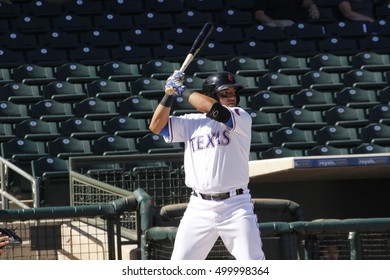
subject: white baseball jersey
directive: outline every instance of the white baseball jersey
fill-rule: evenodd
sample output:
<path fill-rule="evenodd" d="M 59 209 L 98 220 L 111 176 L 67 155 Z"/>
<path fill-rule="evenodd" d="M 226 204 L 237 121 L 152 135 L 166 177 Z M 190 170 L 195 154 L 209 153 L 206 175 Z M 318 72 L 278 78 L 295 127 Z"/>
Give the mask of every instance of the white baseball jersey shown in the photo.
<path fill-rule="evenodd" d="M 206 114 L 198 113 L 179 116 L 170 116 L 169 123 L 169 136 L 164 136 L 165 142 L 185 142 L 185 148 L 184 159 L 185 167 L 185 182 L 187 186 L 196 190 L 202 193 L 221 193 L 242 187 L 246 187 L 249 181 L 249 170 L 248 166 L 251 136 L 251 132 L 252 118 L 246 111 L 238 107 L 226 107 L 231 113 L 233 126 L 231 128 L 222 123 L 207 117 Z"/>

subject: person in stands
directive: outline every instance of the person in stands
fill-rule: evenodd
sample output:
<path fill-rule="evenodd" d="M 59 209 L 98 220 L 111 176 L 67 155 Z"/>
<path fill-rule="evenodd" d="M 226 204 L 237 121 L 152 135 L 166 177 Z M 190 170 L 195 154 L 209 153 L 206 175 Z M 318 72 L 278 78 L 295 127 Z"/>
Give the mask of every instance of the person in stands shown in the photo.
<path fill-rule="evenodd" d="M 386 3 L 390 3 L 390 0 L 339 0 L 337 6 L 343 18 L 350 21 L 356 21 L 375 22 L 375 5 L 383 4 Z"/>
<path fill-rule="evenodd" d="M 308 13 L 308 19 L 319 19 L 320 15 L 320 11 L 316 5 L 312 0 L 297 0 L 293 1 L 289 0 L 255 0 L 253 9 L 255 17 L 257 21 L 264 25 L 275 27 L 284 28 L 292 25 L 299 20 L 298 13 L 298 9 L 302 8 L 307 9 Z"/>

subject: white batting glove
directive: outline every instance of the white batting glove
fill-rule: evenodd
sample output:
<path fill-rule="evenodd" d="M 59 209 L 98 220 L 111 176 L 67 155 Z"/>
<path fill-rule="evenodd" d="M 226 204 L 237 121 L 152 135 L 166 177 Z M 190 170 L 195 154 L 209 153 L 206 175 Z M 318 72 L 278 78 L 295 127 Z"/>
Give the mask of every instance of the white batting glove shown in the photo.
<path fill-rule="evenodd" d="M 175 70 L 173 74 L 168 78 L 165 87 L 165 93 L 170 95 L 174 95 L 181 96 L 184 91 L 187 88 L 183 85 L 184 77 L 184 73 L 177 70 Z"/>

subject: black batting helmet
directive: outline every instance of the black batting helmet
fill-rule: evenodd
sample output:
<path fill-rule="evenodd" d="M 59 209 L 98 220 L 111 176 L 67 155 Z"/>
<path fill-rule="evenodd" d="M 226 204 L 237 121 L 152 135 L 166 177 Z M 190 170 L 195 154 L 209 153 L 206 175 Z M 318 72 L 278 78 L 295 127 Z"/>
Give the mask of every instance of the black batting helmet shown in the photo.
<path fill-rule="evenodd" d="M 240 91 L 245 88 L 244 87 L 236 82 L 236 81 L 233 74 L 229 72 L 225 71 L 221 72 L 219 72 L 211 74 L 206 78 L 203 84 L 202 89 L 202 93 L 217 100 L 218 100 L 216 93 L 227 89 L 231 87 L 235 87 L 236 89 L 237 100 L 236 105 L 239 103 L 239 91 Z"/>

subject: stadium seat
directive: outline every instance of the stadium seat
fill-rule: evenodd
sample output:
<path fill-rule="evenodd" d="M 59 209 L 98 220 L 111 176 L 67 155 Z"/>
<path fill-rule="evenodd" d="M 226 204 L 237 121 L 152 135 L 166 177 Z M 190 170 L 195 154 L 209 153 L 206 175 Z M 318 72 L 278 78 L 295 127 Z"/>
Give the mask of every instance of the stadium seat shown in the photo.
<path fill-rule="evenodd" d="M 378 98 L 381 103 L 386 103 L 390 102 L 390 86 L 387 86 L 383 88 L 378 90 L 377 91 Z"/>
<path fill-rule="evenodd" d="M 327 53 L 331 53 L 337 55 L 351 55 L 355 54 L 357 49 L 359 49 L 358 40 L 353 38 L 348 38 L 335 36 L 331 36 L 324 39 L 322 39 L 317 42 L 318 44 L 318 52 Z"/>
<path fill-rule="evenodd" d="M 197 57 L 195 57 L 195 58 L 187 68 L 185 72 L 187 74 L 185 75 L 190 75 L 202 78 L 205 78 L 211 74 L 215 72 L 223 71 L 224 69 L 223 61 L 219 60 L 213 60 L 205 58 Z"/>
<path fill-rule="evenodd" d="M 125 138 L 130 137 L 135 138 L 144 136 L 150 132 L 147 125 L 147 121 L 144 119 L 136 119 L 131 117 L 125 116 L 118 116 L 111 119 L 103 121 L 104 131 L 108 134 L 113 135 L 117 135 Z"/>
<path fill-rule="evenodd" d="M 308 66 L 307 59 L 303 57 L 297 57 L 289 55 L 277 55 L 267 60 L 267 64 L 270 72 L 276 72 L 284 74 L 303 74 L 310 70 Z"/>
<path fill-rule="evenodd" d="M 364 51 L 369 51 L 378 53 L 387 54 L 387 50 L 389 49 L 390 45 L 390 38 L 387 36 L 379 34 L 371 34 L 368 36 L 358 40 L 360 46 L 359 50 Z"/>
<path fill-rule="evenodd" d="M 336 125 L 328 125 L 319 129 L 314 131 L 314 136 L 317 141 L 319 145 L 328 145 L 341 148 L 351 148 L 359 146 L 363 141 L 359 138 L 358 134 L 357 129 L 352 127 L 348 128 Z"/>
<path fill-rule="evenodd" d="M 334 98 L 333 91 L 321 91 L 314 89 L 307 89 L 305 88 L 291 96 L 292 103 L 294 107 L 301 107 L 310 110 L 318 110 L 322 111 L 327 110 L 331 108 L 336 105 Z"/>
<path fill-rule="evenodd" d="M 317 45 L 315 41 L 301 39 L 299 38 L 289 38 L 282 41 L 276 43 L 276 46 L 279 54 L 287 54 L 293 56 L 298 56 L 309 57 L 314 55 L 318 53 L 318 50 Z"/>
<path fill-rule="evenodd" d="M 65 103 L 50 99 L 45 99 L 33 104 L 29 105 L 30 113 L 31 118 L 38 119 L 45 121 L 52 122 L 58 122 L 66 120 L 70 118 L 75 117 L 71 103 Z"/>
<path fill-rule="evenodd" d="M 216 42 L 223 43 L 229 43 L 233 44 L 234 43 L 239 43 L 245 40 L 242 29 L 239 27 L 231 26 L 219 25 L 215 25 L 213 31 L 210 35 L 209 39 Z"/>
<path fill-rule="evenodd" d="M 137 26 L 133 26 L 132 28 L 122 33 L 123 42 L 125 42 L 139 46 L 144 46 L 148 47 L 153 46 L 157 46 L 161 44 L 162 40 L 161 33 L 157 30 L 148 29 L 147 27 Z"/>
<path fill-rule="evenodd" d="M 147 119 L 151 117 L 153 115 L 154 111 L 158 105 L 158 101 L 154 99 L 146 99 L 145 97 L 137 95 L 133 95 L 121 101 L 118 101 L 118 106 L 117 106 L 119 114 L 123 116 L 128 116 L 136 118 L 143 118 Z"/>
<path fill-rule="evenodd" d="M 100 14 L 103 10 L 103 2 L 105 1 L 64 1 L 62 5 L 63 12 L 67 14 L 73 14 L 83 16 L 95 16 Z"/>
<path fill-rule="evenodd" d="M 136 146 L 135 138 L 128 137 L 128 138 L 116 135 L 104 135 L 98 139 L 92 140 L 92 145 L 93 151 L 95 155 L 102 155 L 106 156 L 111 155 L 119 155 L 134 154 L 139 152 Z"/>
<path fill-rule="evenodd" d="M 38 41 L 40 45 L 40 46 L 44 46 L 56 49 L 61 49 L 65 50 L 69 49 L 76 48 L 79 46 L 79 40 L 76 32 L 70 32 L 58 30 L 54 29 L 55 30 L 52 30 L 42 34 L 38 34 Z"/>
<path fill-rule="evenodd" d="M 32 34 L 27 34 L 16 31 L 9 31 L 0 35 L 0 40 L 2 43 L 2 47 L 4 47 L 8 49 L 8 50 L 17 51 L 21 51 L 30 50 L 38 47 L 38 44 L 36 36 Z"/>
<path fill-rule="evenodd" d="M 226 5 L 230 8 L 235 8 L 241 10 L 249 10 L 251 11 L 253 7 L 255 1 L 253 0 L 231 0 L 226 3 Z"/>
<path fill-rule="evenodd" d="M 363 69 L 354 69 L 342 75 L 342 79 L 345 86 L 349 86 L 358 87 L 364 89 L 370 89 L 375 90 L 383 88 L 388 85 L 386 78 L 382 72 L 378 71 L 371 71 Z"/>
<path fill-rule="evenodd" d="M 98 48 L 107 48 L 116 47 L 120 45 L 121 44 L 121 40 L 120 36 L 118 32 L 112 32 L 107 30 L 101 29 L 95 27 L 95 28 L 92 29 L 87 31 L 81 32 L 78 33 L 80 38 L 80 43 L 84 46 L 92 46 Z"/>
<path fill-rule="evenodd" d="M 190 113 L 198 113 L 199 111 L 194 108 L 192 104 L 187 100 L 189 99 L 184 98 L 181 96 L 176 96 L 174 100 L 171 109 L 172 107 L 171 111 L 173 115 L 180 115 Z"/>
<path fill-rule="evenodd" d="M 267 58 L 275 56 L 277 52 L 276 49 L 275 43 L 270 41 L 271 42 L 264 42 L 260 40 L 256 39 L 248 39 L 240 43 L 236 44 L 236 51 L 238 56 L 248 56 L 253 58 L 260 59 Z"/>
<path fill-rule="evenodd" d="M 297 22 L 290 26 L 285 27 L 285 31 L 287 36 L 293 38 L 305 39 L 310 40 L 315 40 L 325 38 L 329 35 L 325 26 L 321 24 L 315 23 L 305 22 L 301 21 L 303 22 Z"/>
<path fill-rule="evenodd" d="M 390 125 L 390 106 L 388 102 L 387 104 L 383 104 L 377 105 L 373 107 L 368 109 L 368 119 L 369 119 L 371 123 L 381 123 Z"/>
<path fill-rule="evenodd" d="M 122 82 L 109 80 L 110 79 L 98 79 L 91 82 L 85 84 L 85 86 L 88 97 L 95 97 L 105 101 L 118 101 L 126 98 L 130 96 L 131 94 L 127 86 L 127 83 L 123 81 Z"/>
<path fill-rule="evenodd" d="M 227 25 L 230 26 L 250 26 L 256 23 L 256 20 L 254 19 L 254 15 L 252 11 L 245 10 L 241 10 L 236 8 L 225 8 L 224 10 L 218 11 L 215 12 L 215 21 L 221 24 Z"/>
<path fill-rule="evenodd" d="M 91 30 L 93 27 L 92 19 L 91 17 L 87 17 L 75 14 L 61 13 L 61 15 L 51 19 L 52 25 L 55 30 L 65 31 L 68 32 L 79 32 Z"/>
<path fill-rule="evenodd" d="M 245 88 L 240 91 L 240 95 L 247 96 L 253 95 L 257 93 L 260 89 L 258 86 L 257 80 L 255 77 L 247 76 L 242 76 L 238 74 L 235 74 L 234 76 L 236 80 L 236 82 L 244 87 Z"/>
<path fill-rule="evenodd" d="M 46 67 L 34 64 L 21 64 L 20 66 L 11 69 L 11 75 L 12 79 L 19 83 L 23 83 L 29 85 L 38 85 L 47 84 L 56 80 L 54 76 L 54 72 L 52 67 Z"/>
<path fill-rule="evenodd" d="M 194 9 L 200 11 L 214 11 L 223 10 L 225 7 L 224 1 L 222 0 L 217 0 L 210 2 L 211 1 L 197 0 L 186 0 L 188 1 L 184 1 L 185 7 L 190 9 Z"/>
<path fill-rule="evenodd" d="M 213 41 L 209 40 L 209 41 L 205 43 L 199 53 L 200 56 L 213 60 L 227 60 L 232 58 L 236 56 L 237 54 L 234 45 L 227 43 L 222 43 L 215 41 Z"/>
<path fill-rule="evenodd" d="M 311 70 L 322 71 L 332 73 L 341 73 L 349 71 L 353 69 L 353 67 L 350 63 L 349 58 L 349 56 L 337 55 L 330 53 L 321 53 L 309 58 L 308 59 L 308 64 L 311 69 Z"/>
<path fill-rule="evenodd" d="M 145 8 L 148 10 L 165 13 L 172 13 L 179 12 L 184 10 L 184 5 L 183 1 L 179 0 L 153 0 L 149 1 L 145 1 Z"/>
<path fill-rule="evenodd" d="M 26 52 L 27 60 L 28 63 L 37 65 L 45 67 L 54 67 L 65 63 L 69 61 L 68 54 L 66 50 L 64 49 L 57 49 L 49 47 L 44 47 L 42 48 L 37 48 Z"/>
<path fill-rule="evenodd" d="M 370 108 L 376 105 L 381 104 L 377 98 L 377 94 L 375 90 L 366 90 L 361 88 L 355 87 L 345 87 L 339 91 L 335 92 L 335 98 L 338 105 L 346 106 L 354 108 Z"/>
<path fill-rule="evenodd" d="M 165 80 L 161 80 L 149 77 L 144 77 L 137 79 L 138 80 L 128 82 L 129 88 L 130 91 L 132 95 L 139 95 L 145 98 L 150 99 L 156 99 L 161 98 L 164 96 L 165 92 Z"/>
<path fill-rule="evenodd" d="M 299 157 L 304 156 L 304 150 L 298 149 L 292 149 L 284 147 L 273 147 L 269 149 L 268 150 L 259 152 L 259 155 L 260 159 L 271 159 L 275 158 L 294 157 Z"/>
<path fill-rule="evenodd" d="M 23 160 L 29 160 L 29 166 L 31 160 L 40 158 L 40 157 L 48 155 L 45 148 L 45 142 L 41 141 L 35 141 L 18 137 L 15 137 L 7 142 L 1 143 L 1 156 L 5 159 L 11 160 L 12 162 Z"/>
<path fill-rule="evenodd" d="M 58 80 L 65 81 L 72 83 L 85 83 L 90 82 L 98 78 L 97 70 L 96 66 L 89 65 L 85 65 L 81 63 L 73 62 L 69 62 L 56 67 L 55 68 L 55 75 Z"/>
<path fill-rule="evenodd" d="M 27 139 L 35 141 L 49 141 L 61 136 L 58 130 L 56 122 L 42 121 L 44 120 L 30 118 L 19 123 L 15 123 L 13 128 L 14 134 L 18 137 Z"/>
<path fill-rule="evenodd" d="M 33 35 L 47 32 L 50 28 L 50 19 L 45 17 L 40 17 L 32 15 L 24 15 L 18 18 L 10 19 L 10 25 L 11 29 L 9 30 L 13 30 L 25 34 L 31 34 Z"/>
<path fill-rule="evenodd" d="M 92 120 L 106 120 L 119 115 L 117 111 L 116 103 L 113 101 L 106 101 L 96 97 L 88 97 L 79 102 L 74 104 L 74 109 L 73 111 L 76 117 L 81 117 Z"/>
<path fill-rule="evenodd" d="M 104 6 L 106 10 L 109 10 L 117 13 L 123 15 L 132 15 L 141 13 L 145 11 L 145 9 L 142 1 L 136 0 L 122 0 L 120 1 L 104 1 Z"/>
<path fill-rule="evenodd" d="M 380 145 L 390 145 L 390 125 L 389 125 L 382 123 L 372 123 L 360 129 L 361 138 L 363 142 Z"/>
<path fill-rule="evenodd" d="M 41 89 L 42 93 L 44 99 L 52 99 L 61 102 L 78 102 L 82 100 L 87 97 L 86 91 L 83 83 L 72 83 L 65 81 L 55 81 L 48 84 L 42 85 Z"/>
<path fill-rule="evenodd" d="M 0 68 L 0 86 L 2 86 L 6 84 L 14 81 L 11 77 L 11 69 L 9 68 Z"/>
<path fill-rule="evenodd" d="M 271 112 L 278 113 L 293 108 L 290 98 L 288 94 L 282 94 L 266 90 L 262 90 L 252 96 L 249 96 L 248 99 L 250 108 L 254 110 L 259 110 L 263 112 Z"/>
<path fill-rule="evenodd" d="M 377 19 L 385 19 L 387 20 L 390 16 L 390 6 L 386 3 L 382 3 L 375 6 L 375 14 Z"/>
<path fill-rule="evenodd" d="M 107 11 L 103 13 L 94 17 L 95 21 L 94 23 L 94 27 L 109 31 L 115 31 L 120 32 L 124 31 L 129 30 L 134 26 L 134 23 L 132 17 L 130 17 L 111 11 Z"/>
<path fill-rule="evenodd" d="M 159 59 L 171 61 L 171 62 L 182 63 L 187 55 L 188 54 L 189 46 L 187 46 L 173 42 L 165 42 L 157 46 L 153 47 L 152 51 L 155 59 Z"/>
<path fill-rule="evenodd" d="M 289 75 L 281 73 L 275 72 L 270 72 L 266 74 L 258 77 L 258 83 L 260 90 L 267 90 L 275 92 L 288 92 L 293 93 L 297 92 L 302 89 L 302 85 L 301 85 L 297 75 Z"/>
<path fill-rule="evenodd" d="M 342 37 L 362 38 L 368 35 L 367 24 L 365 21 L 345 21 L 341 20 L 330 24 L 327 24 L 326 27 L 328 33 L 333 36 Z"/>
<path fill-rule="evenodd" d="M 180 26 L 171 28 L 163 32 L 163 38 L 165 41 L 172 42 L 177 44 L 181 44 L 191 46 L 194 41 L 194 37 L 195 38 L 199 35 L 199 30 L 192 28 L 189 27 L 185 25 L 186 26 Z"/>
<path fill-rule="evenodd" d="M 139 152 L 144 153 L 154 154 L 155 153 L 180 153 L 184 151 L 184 150 L 180 145 L 179 143 L 166 143 L 162 136 L 150 133 L 146 135 L 145 136 L 136 138 L 136 142 Z"/>
<path fill-rule="evenodd" d="M 107 48 L 97 47 L 85 45 L 74 49 L 69 50 L 69 53 L 70 61 L 81 64 L 84 64 L 90 66 L 97 66 L 105 63 L 111 60 L 110 53 L 108 49 Z"/>
<path fill-rule="evenodd" d="M 326 91 L 329 90 L 338 90 L 344 87 L 344 84 L 341 77 L 339 73 L 330 73 L 322 71 L 312 70 L 310 71 L 309 71 L 304 74 L 300 75 L 300 79 L 302 86 L 302 87 L 307 88 Z"/>
<path fill-rule="evenodd" d="M 228 71 L 234 74 L 237 74 L 243 76 L 249 76 L 256 77 L 262 75 L 263 75 L 269 72 L 269 70 L 266 64 L 266 60 L 262 59 L 258 59 L 250 57 L 244 56 L 237 56 L 233 58 L 224 62 L 225 68 Z"/>
<path fill-rule="evenodd" d="M 273 145 L 269 132 L 265 131 L 258 131 L 252 130 L 251 134 L 251 138 L 250 151 L 253 152 L 257 152 L 264 151 L 272 147 Z"/>
<path fill-rule="evenodd" d="M 363 154 L 382 153 L 389 153 L 390 151 L 390 147 L 388 146 L 383 146 L 376 144 L 366 143 L 364 143 L 355 148 L 351 148 L 351 154 Z"/>
<path fill-rule="evenodd" d="M 98 120 L 92 120 L 81 117 L 75 117 L 69 119 L 65 121 L 60 122 L 58 126 L 61 136 L 68 136 L 83 140 L 89 140 L 96 139 L 107 134 L 103 129 L 102 121 Z"/>
<path fill-rule="evenodd" d="M 70 206 L 69 174 L 69 168 L 68 161 L 57 157 L 49 156 L 44 156 L 37 159 L 31 161 L 31 166 L 32 176 L 40 180 L 41 186 L 41 206 L 49 207 L 54 206 Z"/>
<path fill-rule="evenodd" d="M 183 83 L 188 89 L 197 90 L 201 90 L 203 86 L 204 80 L 204 78 L 202 78 L 195 76 L 189 75 L 185 75 L 184 81 Z"/>
<path fill-rule="evenodd" d="M 0 87 L 0 100 L 6 101 L 7 100 L 19 104 L 30 104 L 35 103 L 43 99 L 42 95 L 40 93 L 38 85 L 27 85 L 23 83 L 17 82 L 12 82 Z"/>
<path fill-rule="evenodd" d="M 372 71 L 386 71 L 390 70 L 390 55 L 388 54 L 381 54 L 373 52 L 367 51 L 365 52 L 359 52 L 356 54 L 352 56 L 350 56 L 351 63 L 353 67 L 358 69 L 358 68 L 367 70 Z"/>
<path fill-rule="evenodd" d="M 177 26 L 183 26 L 191 28 L 202 28 L 206 21 L 207 22 L 214 22 L 213 12 L 202 10 L 202 11 L 194 9 L 190 9 L 188 10 L 183 10 L 182 12 L 176 13 L 174 15 L 174 20 Z"/>
<path fill-rule="evenodd" d="M 30 118 L 30 115 L 28 109 L 28 105 L 24 104 L 17 104 L 7 100 L 5 101 L 0 101 L 0 123 L 10 123 L 8 124 L 18 123 L 22 121 Z"/>
<path fill-rule="evenodd" d="M 175 26 L 173 19 L 173 15 L 168 13 L 157 12 L 153 11 L 148 11 L 146 12 L 134 15 L 134 22 L 136 26 L 146 27 L 146 28 L 154 30 L 160 30 L 172 28 L 174 26 Z"/>
<path fill-rule="evenodd" d="M 0 122 L 0 142 L 6 142 L 16 137 L 13 132 L 12 123 L 8 123 Z"/>
<path fill-rule="evenodd" d="M 0 62 L 3 68 L 4 67 L 10 67 L 10 68 L 19 66 L 21 61 L 24 61 L 24 56 L 23 52 L 22 52 L 15 50 L 0 48 Z"/>
<path fill-rule="evenodd" d="M 302 130 L 297 128 L 291 127 L 283 127 L 275 131 L 271 132 L 271 136 L 272 142 L 275 147 L 279 146 L 294 149 L 302 149 L 302 150 L 311 148 L 318 145 L 314 138 L 312 131 L 308 130 Z"/>
<path fill-rule="evenodd" d="M 245 37 L 249 39 L 257 40 L 261 41 L 270 42 L 282 41 L 286 39 L 287 38 L 286 34 L 283 29 L 280 29 L 261 24 L 254 24 L 245 28 Z"/>
<path fill-rule="evenodd" d="M 249 109 L 246 111 L 249 113 L 252 118 L 252 130 L 255 131 L 273 131 L 278 129 L 282 127 L 282 125 L 279 120 L 278 118 L 278 114 L 274 112 L 266 112 L 257 110 Z"/>
<path fill-rule="evenodd" d="M 140 65 L 140 69 L 143 76 L 154 78 L 160 80 L 165 80 L 171 75 L 172 75 L 174 71 L 179 69 L 180 68 L 180 64 L 179 63 L 171 62 L 167 60 L 155 59 L 156 60 L 151 60 L 144 63 Z"/>
<path fill-rule="evenodd" d="M 22 12 L 20 4 L 10 5 L 4 2 L 1 2 L 0 5 L 0 18 L 8 19 L 11 18 L 16 18 L 20 16 Z"/>
<path fill-rule="evenodd" d="M 349 154 L 349 149 L 347 148 L 341 148 L 335 147 L 328 145 L 319 145 L 304 151 L 305 155 L 310 156 L 319 156 L 338 155 L 345 155 Z"/>
<path fill-rule="evenodd" d="M 339 106 L 333 106 L 330 110 L 324 111 L 324 118 L 328 124 L 332 125 L 336 125 L 344 127 L 362 127 L 368 125 L 369 121 L 365 114 L 365 110 L 360 108 L 355 108 L 344 106 L 337 105 Z"/>
<path fill-rule="evenodd" d="M 77 138 L 69 136 L 63 136 L 56 138 L 51 141 L 47 142 L 47 150 L 49 155 L 66 160 L 70 157 L 82 156 L 86 156 L 93 155 L 92 149 L 91 148 L 91 144 L 89 140 L 81 140 Z"/>
<path fill-rule="evenodd" d="M 292 127 L 300 129 L 308 130 L 318 129 L 328 124 L 324 120 L 321 111 L 311 111 L 307 109 L 301 108 L 294 108 L 280 113 L 280 122 L 283 126 L 288 127 Z"/>
<path fill-rule="evenodd" d="M 131 63 L 131 64 L 120 61 L 109 61 L 102 65 L 97 66 L 98 75 L 102 78 L 109 79 L 113 81 L 122 82 L 126 82 L 137 79 L 142 77 L 142 75 L 139 68 L 139 64 L 135 63 Z"/>

